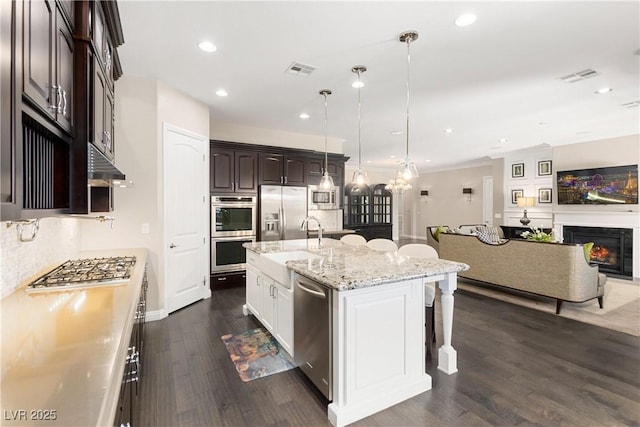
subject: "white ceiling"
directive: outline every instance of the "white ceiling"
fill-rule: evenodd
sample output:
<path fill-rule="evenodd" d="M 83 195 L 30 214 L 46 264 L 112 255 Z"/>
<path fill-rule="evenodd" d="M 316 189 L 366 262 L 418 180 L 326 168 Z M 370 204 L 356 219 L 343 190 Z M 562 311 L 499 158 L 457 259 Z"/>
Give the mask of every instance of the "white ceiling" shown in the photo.
<path fill-rule="evenodd" d="M 366 2 L 120 1 L 119 5 L 126 43 L 119 48 L 124 73 L 159 79 L 209 105 L 214 122 L 324 136 L 324 99 L 318 92 L 326 87 L 334 92 L 328 99 L 328 135 L 344 140 L 344 153 L 358 163 L 357 90 L 352 88 L 352 66 L 363 64 L 369 69 L 362 76 L 362 163 L 365 168 L 394 168 L 405 152 L 407 47 L 397 39 L 404 30 L 418 30 L 420 39 L 411 44 L 410 156 L 421 172 L 461 164 L 469 164 L 501 156 L 506 152 L 544 144 L 554 146 L 640 133 L 639 107 L 626 108 L 621 105 L 640 100 L 640 2 L 583 1 L 477 2 Z M 294 61 L 318 67 L 309 77 L 291 76 L 284 71 Z M 576 83 L 564 83 L 559 77 L 590 68 L 601 74 Z M 453 25 L 454 18 L 469 11 L 478 16 L 476 23 L 466 28 Z M 215 53 L 203 53 L 196 45 L 206 38 L 218 46 Z M 222 98 L 214 94 L 218 88 L 225 88 L 230 96 Z M 600 87 L 612 87 L 612 93 L 594 94 Z M 311 119 L 299 119 L 300 112 L 310 113 Z"/>

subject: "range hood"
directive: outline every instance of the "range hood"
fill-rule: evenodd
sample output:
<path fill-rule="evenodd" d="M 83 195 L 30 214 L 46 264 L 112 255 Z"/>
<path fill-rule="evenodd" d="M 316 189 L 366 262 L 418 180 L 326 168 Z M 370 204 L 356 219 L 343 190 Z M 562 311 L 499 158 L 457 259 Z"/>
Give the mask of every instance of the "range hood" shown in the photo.
<path fill-rule="evenodd" d="M 112 186 L 114 180 L 121 181 L 125 180 L 125 174 L 118 169 L 111 161 L 92 144 L 88 142 L 88 149 L 87 153 L 88 161 L 88 177 L 89 185 L 94 186 Z"/>

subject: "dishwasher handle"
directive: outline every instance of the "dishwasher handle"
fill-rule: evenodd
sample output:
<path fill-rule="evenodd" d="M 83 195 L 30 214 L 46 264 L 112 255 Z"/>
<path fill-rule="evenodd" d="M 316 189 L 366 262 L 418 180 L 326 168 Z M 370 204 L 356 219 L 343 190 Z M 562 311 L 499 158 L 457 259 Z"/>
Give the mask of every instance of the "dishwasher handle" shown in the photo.
<path fill-rule="evenodd" d="M 301 290 L 319 298 L 326 299 L 327 297 L 324 289 L 319 286 L 307 281 L 302 281 L 300 279 L 296 280 L 297 287 Z"/>

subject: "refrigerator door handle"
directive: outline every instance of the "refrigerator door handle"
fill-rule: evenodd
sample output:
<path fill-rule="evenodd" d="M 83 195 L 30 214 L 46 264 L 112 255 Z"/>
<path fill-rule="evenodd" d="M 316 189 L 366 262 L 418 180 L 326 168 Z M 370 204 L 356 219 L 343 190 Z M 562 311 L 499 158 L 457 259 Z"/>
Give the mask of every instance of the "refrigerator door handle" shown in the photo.
<path fill-rule="evenodd" d="M 285 211 L 281 206 L 279 209 L 279 236 L 280 240 L 284 240 L 284 235 L 286 220 L 285 215 Z"/>

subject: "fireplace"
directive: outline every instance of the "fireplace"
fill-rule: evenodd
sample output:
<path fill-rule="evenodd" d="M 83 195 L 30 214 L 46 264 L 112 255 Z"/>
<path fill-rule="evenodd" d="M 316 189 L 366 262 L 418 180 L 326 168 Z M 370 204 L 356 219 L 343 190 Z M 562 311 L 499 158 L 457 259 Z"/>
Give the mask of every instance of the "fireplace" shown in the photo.
<path fill-rule="evenodd" d="M 591 250 L 591 263 L 599 266 L 599 271 L 611 275 L 631 279 L 633 276 L 633 229 L 621 228 L 570 226 L 563 226 L 563 241 L 566 243 L 572 243 L 583 244 L 589 242 L 593 242 L 594 244 Z"/>

